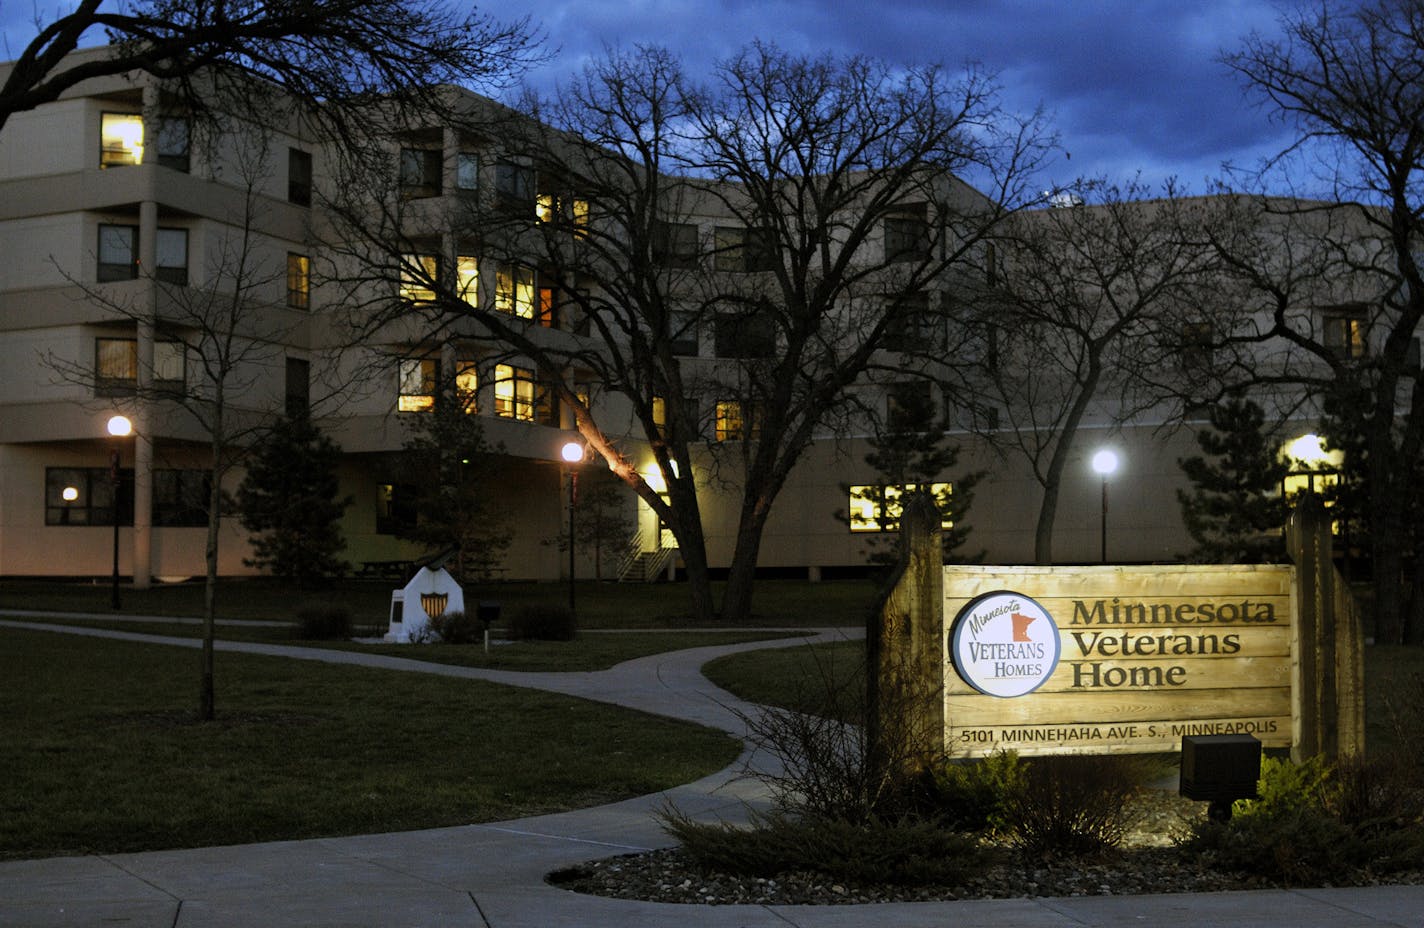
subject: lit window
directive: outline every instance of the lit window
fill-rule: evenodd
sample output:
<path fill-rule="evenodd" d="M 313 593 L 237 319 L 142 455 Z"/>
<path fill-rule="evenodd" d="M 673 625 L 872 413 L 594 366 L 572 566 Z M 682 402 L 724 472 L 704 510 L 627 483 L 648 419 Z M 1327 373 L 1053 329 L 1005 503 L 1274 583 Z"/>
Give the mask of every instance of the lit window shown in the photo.
<path fill-rule="evenodd" d="M 132 395 L 138 384 L 137 340 L 125 338 L 98 338 L 95 342 L 95 389 L 98 396 Z M 186 384 L 186 350 L 182 342 L 160 341 L 154 343 L 153 362 L 153 386 L 157 391 L 181 392 Z"/>
<path fill-rule="evenodd" d="M 459 361 L 457 365 L 457 369 L 455 377 L 455 389 L 456 397 L 463 411 L 470 415 L 477 411 L 478 376 L 476 363 L 472 361 Z"/>
<path fill-rule="evenodd" d="M 535 319 L 535 297 L 534 272 L 532 268 L 518 265 L 502 264 L 497 268 L 496 281 L 496 310 L 527 319 Z"/>
<path fill-rule="evenodd" d="M 588 200 L 567 195 L 544 193 L 537 196 L 535 204 L 535 213 L 538 220 L 545 223 L 561 222 L 573 229 L 576 235 L 584 234 L 588 226 L 590 207 Z"/>
<path fill-rule="evenodd" d="M 906 492 L 919 489 L 920 485 L 858 485 L 849 487 L 849 523 L 851 532 L 883 532 L 896 531 L 902 512 L 902 498 Z M 952 490 L 951 483 L 936 483 L 922 486 L 934 496 L 942 514 L 948 513 Z M 941 528 L 947 530 L 953 528 L 953 521 L 946 515 L 942 515 Z"/>
<path fill-rule="evenodd" d="M 494 391 L 495 397 L 495 412 L 497 416 L 525 421 L 535 421 L 535 401 L 536 387 L 533 371 L 500 363 L 495 369 Z"/>
<path fill-rule="evenodd" d="M 1325 346 L 1340 359 L 1357 359 L 1365 356 L 1367 347 L 1367 319 L 1363 307 L 1340 307 L 1325 310 L 1322 315 L 1322 325 Z"/>
<path fill-rule="evenodd" d="M 421 412 L 433 409 L 435 403 L 436 387 L 438 380 L 438 362 L 433 359 L 401 359 L 399 369 L 399 392 L 397 409 L 401 412 Z"/>
<path fill-rule="evenodd" d="M 537 313 L 535 319 L 540 326 L 556 329 L 558 320 L 556 292 L 554 288 L 548 287 L 541 287 L 538 291 Z"/>
<path fill-rule="evenodd" d="M 714 417 L 714 436 L 716 441 L 758 440 L 760 432 L 760 417 L 755 410 L 748 411 L 745 405 L 738 401 L 720 401 L 716 403 Z"/>
<path fill-rule="evenodd" d="M 651 413 L 654 424 L 661 429 L 666 427 L 666 402 L 664 398 L 659 396 L 654 396 L 651 401 Z"/>
<path fill-rule="evenodd" d="M 399 178 L 401 193 L 406 196 L 416 198 L 438 196 L 442 190 L 441 176 L 442 164 L 441 151 L 433 149 L 423 149 L 403 148 L 400 153 Z"/>
<path fill-rule="evenodd" d="M 98 228 L 99 233 L 97 278 L 100 282 L 137 279 L 138 273 L 138 226 L 101 224 Z"/>
<path fill-rule="evenodd" d="M 101 149 L 100 168 L 127 165 L 137 165 L 142 163 L 144 143 L 144 128 L 142 116 L 137 114 L 103 113 L 101 117 Z"/>
<path fill-rule="evenodd" d="M 309 256 L 293 253 L 287 253 L 287 294 L 286 301 L 288 306 L 295 309 L 306 310 L 310 308 L 310 260 Z"/>
<path fill-rule="evenodd" d="M 431 254 L 407 254 L 401 256 L 399 298 L 412 302 L 426 302 L 433 301 L 436 295 L 433 287 L 438 275 L 438 256 Z"/>
<path fill-rule="evenodd" d="M 459 298 L 472 307 L 478 306 L 478 258 L 471 256 L 458 256 L 456 262 L 456 282 Z"/>
<path fill-rule="evenodd" d="M 188 281 L 188 232 L 184 229 L 158 228 L 156 240 L 156 266 L 154 275 L 158 280 L 175 285 L 186 285 Z"/>

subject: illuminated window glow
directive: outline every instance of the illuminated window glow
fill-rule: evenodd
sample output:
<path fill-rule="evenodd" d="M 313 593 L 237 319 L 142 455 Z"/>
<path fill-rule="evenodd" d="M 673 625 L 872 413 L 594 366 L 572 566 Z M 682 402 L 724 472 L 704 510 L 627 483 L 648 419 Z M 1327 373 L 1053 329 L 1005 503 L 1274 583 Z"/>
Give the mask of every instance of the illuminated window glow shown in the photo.
<path fill-rule="evenodd" d="M 902 497 L 906 492 L 916 489 L 918 485 L 857 485 L 849 488 L 849 523 L 851 532 L 871 532 L 896 531 L 902 514 Z M 924 487 L 941 503 L 941 512 L 948 511 L 944 504 L 952 495 L 952 483 L 933 483 Z M 946 515 L 942 519 L 941 528 L 947 530 L 953 527 L 953 521 Z"/>

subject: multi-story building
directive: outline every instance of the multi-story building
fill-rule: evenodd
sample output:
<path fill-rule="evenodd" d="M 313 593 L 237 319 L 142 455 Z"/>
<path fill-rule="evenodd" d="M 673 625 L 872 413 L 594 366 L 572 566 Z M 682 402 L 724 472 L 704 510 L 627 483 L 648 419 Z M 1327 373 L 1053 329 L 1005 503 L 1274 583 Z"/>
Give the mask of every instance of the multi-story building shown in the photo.
<path fill-rule="evenodd" d="M 559 448 L 572 434 L 570 413 L 546 397 L 532 363 L 462 334 L 459 323 L 434 331 L 419 311 L 352 341 L 341 321 L 369 300 L 423 302 L 423 272 L 452 274 L 466 299 L 524 318 L 546 338 L 598 347 L 541 275 L 539 265 L 497 258 L 437 222 L 460 197 L 479 191 L 526 201 L 533 212 L 586 210 L 576 195 L 560 194 L 490 140 L 439 127 L 398 134 L 390 144 L 391 173 L 405 211 L 429 220 L 397 268 L 350 286 L 355 250 L 333 257 L 319 195 L 333 151 L 294 115 L 260 127 L 231 121 L 218 133 L 193 122 L 152 80 L 115 78 L 88 82 L 58 101 L 13 116 L 0 135 L 0 241 L 8 258 L 0 278 L 0 575 L 87 576 L 108 574 L 116 521 L 120 572 L 138 582 L 202 574 L 206 492 L 212 461 L 211 406 L 178 401 L 211 398 L 213 358 L 229 360 L 223 434 L 236 446 L 249 441 L 248 427 L 309 403 L 344 452 L 342 487 L 354 500 L 342 524 L 352 563 L 404 560 L 420 554 L 396 532 L 410 517 L 410 479 L 399 455 L 414 417 L 427 415 L 449 383 L 481 417 L 487 441 L 499 446 L 487 490 L 508 517 L 514 539 L 496 573 L 505 578 L 557 579 L 568 563 L 556 544 L 566 513 Z M 1161 422 L 1138 420 L 1122 426 L 1106 406 L 1089 412 L 1063 482 L 1055 554 L 1062 563 L 1098 560 L 1106 510 L 1110 561 L 1171 561 L 1189 546 L 1172 491 L 1183 483 L 1176 459 L 1195 450 L 1189 432 L 1160 433 Z M 813 578 L 864 567 L 866 534 L 878 526 L 859 489 L 878 479 L 864 460 L 872 418 L 894 418 L 900 384 L 892 376 L 866 379 L 862 405 L 881 414 L 814 443 L 777 499 L 758 562 L 764 570 Z M 961 420 L 961 471 L 986 470 L 967 521 L 990 562 L 1029 562 L 1040 488 L 1022 460 L 999 454 Z M 697 262 L 696 241 L 718 241 L 718 270 L 756 270 L 755 242 L 723 248 L 740 231 L 712 206 L 687 217 L 665 245 Z M 754 325 L 691 330 L 677 349 L 691 365 L 710 367 L 760 349 Z M 736 494 L 708 479 L 703 509 L 711 566 L 725 567 L 736 531 Z M 753 424 L 736 402 L 708 396 L 707 444 L 746 439 Z M 619 446 L 644 472 L 652 459 L 615 394 L 593 394 L 603 423 L 628 421 Z M 625 492 L 625 514 L 642 550 L 659 551 L 667 541 L 649 507 Z M 220 574 L 248 574 L 246 538 L 235 517 L 222 518 Z M 1107 444 L 1119 450 L 1120 470 L 1105 479 L 1089 468 L 1091 453 Z M 895 367 L 896 337 L 923 350 L 925 332 L 900 332 L 886 348 L 885 367 Z M 134 421 L 133 436 L 113 439 L 104 424 L 116 412 Z M 914 232 L 886 222 L 885 248 L 903 247 Z M 231 330 L 239 347 L 220 350 L 202 341 Z M 934 404 L 945 405 L 937 387 L 925 385 Z"/>

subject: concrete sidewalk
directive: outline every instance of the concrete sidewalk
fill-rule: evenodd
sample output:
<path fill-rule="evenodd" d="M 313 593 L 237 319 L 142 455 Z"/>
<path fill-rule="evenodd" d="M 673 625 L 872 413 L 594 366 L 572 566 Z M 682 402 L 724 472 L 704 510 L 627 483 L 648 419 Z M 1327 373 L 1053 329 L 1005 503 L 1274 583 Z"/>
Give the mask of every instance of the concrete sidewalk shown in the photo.
<path fill-rule="evenodd" d="M 685 906 L 612 900 L 569 893 L 543 882 L 550 871 L 589 860 L 668 844 L 651 813 L 668 801 L 693 816 L 740 819 L 747 804 L 765 801 L 760 785 L 734 776 L 741 764 L 693 784 L 608 806 L 500 823 L 389 834 L 187 850 L 0 863 L 0 925 L 33 928 L 99 926 L 278 928 L 302 926 L 458 926 L 512 928 L 676 926 L 680 928 L 927 928 L 943 926 L 1062 928 L 1069 926 L 1231 926 L 1235 928 L 1421 928 L 1424 924 L 1424 887 L 1274 891 L 1217 894 L 1029 899 L 862 906 Z M 220 642 L 222 649 L 435 673 L 541 688 L 697 721 L 742 734 L 739 702 L 706 681 L 697 670 L 706 660 L 725 653 L 802 643 L 801 639 L 696 649 L 638 659 L 601 672 L 557 674 L 485 671 L 365 654 L 235 642 Z M 195 647 L 193 639 L 164 638 L 170 644 Z M 839 637 L 838 630 L 821 630 L 821 638 Z M 100 631 L 116 637 L 153 638 Z"/>

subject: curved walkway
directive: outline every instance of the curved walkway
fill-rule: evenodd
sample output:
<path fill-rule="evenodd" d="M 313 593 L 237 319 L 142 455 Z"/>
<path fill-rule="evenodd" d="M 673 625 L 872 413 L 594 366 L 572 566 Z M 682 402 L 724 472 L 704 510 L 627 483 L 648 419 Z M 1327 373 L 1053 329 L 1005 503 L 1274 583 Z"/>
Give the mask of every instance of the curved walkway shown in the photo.
<path fill-rule="evenodd" d="M 668 792 L 589 809 L 497 823 L 398 833 L 198 849 L 0 863 L 0 926 L 85 928 L 116 925 L 161 928 L 310 928 L 314 926 L 429 926 L 433 928 L 653 928 L 885 928 L 1114 926 L 1272 928 L 1418 928 L 1424 924 L 1424 887 L 1271 891 L 1215 894 L 1027 899 L 862 906 L 686 906 L 624 901 L 579 895 L 547 885 L 544 874 L 579 862 L 668 844 L 651 813 L 669 801 L 695 817 L 739 818 L 747 803 L 765 799 L 756 783 L 736 777 L 746 755 L 734 767 Z M 695 649 L 643 657 L 597 673 L 524 673 L 467 668 L 359 653 L 242 642 L 218 642 L 220 649 L 448 675 L 544 689 L 695 721 L 742 735 L 741 702 L 706 681 L 698 670 L 708 659 L 734 652 L 805 643 L 802 638 Z M 0 620 L 0 624 L 197 647 L 192 639 Z M 842 630 L 823 629 L 820 639 L 843 637 Z"/>

